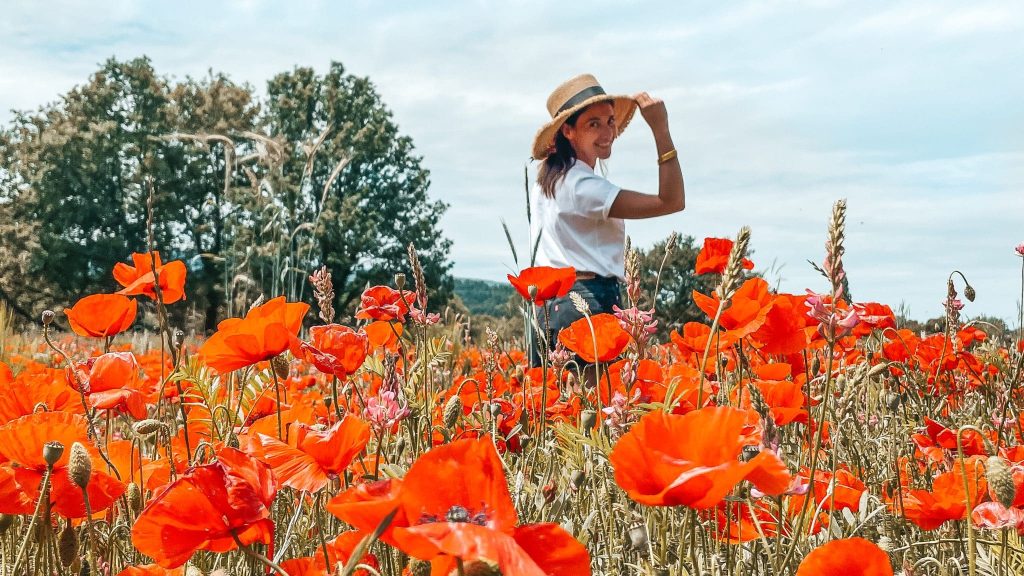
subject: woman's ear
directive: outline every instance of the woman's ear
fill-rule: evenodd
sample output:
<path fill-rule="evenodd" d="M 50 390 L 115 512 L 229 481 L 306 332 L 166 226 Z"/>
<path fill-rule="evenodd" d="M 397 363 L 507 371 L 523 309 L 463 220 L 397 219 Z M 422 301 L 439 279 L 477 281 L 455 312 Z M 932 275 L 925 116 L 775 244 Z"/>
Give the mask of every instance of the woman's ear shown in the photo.
<path fill-rule="evenodd" d="M 563 123 L 559 129 L 563 136 L 572 143 L 574 127 L 567 123 Z"/>

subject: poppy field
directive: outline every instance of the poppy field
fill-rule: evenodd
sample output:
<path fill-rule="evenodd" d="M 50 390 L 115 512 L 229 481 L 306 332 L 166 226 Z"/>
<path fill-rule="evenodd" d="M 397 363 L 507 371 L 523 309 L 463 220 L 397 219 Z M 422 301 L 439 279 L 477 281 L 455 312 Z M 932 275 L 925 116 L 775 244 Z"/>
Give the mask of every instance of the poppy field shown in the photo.
<path fill-rule="evenodd" d="M 636 254 L 627 251 L 624 307 L 611 314 L 591 313 L 585 300 L 571 294 L 575 270 L 532 267 L 508 278 L 522 299 L 523 322 L 544 331 L 547 302 L 567 294 L 584 317 L 539 347 L 542 365 L 530 368 L 528 345 L 489 331 L 482 342 L 469 338 L 469 318 L 432 307 L 415 250 L 409 246 L 410 277 L 366 289 L 347 323 L 338 323 L 330 274 L 321 269 L 310 276 L 316 305 L 266 295 L 204 339 L 188 337 L 172 324 L 170 311 L 184 301 L 189 274 L 182 260 L 163 261 L 158 251 L 137 252 L 111 270 L 111 293 L 87 295 L 41 317 L 42 328 L 0 335 L 0 575 L 442 575 L 912 575 L 1024 573 L 1024 393 L 1020 390 L 1024 339 L 960 318 L 975 291 L 960 274 L 948 277 L 945 330 L 931 334 L 906 330 L 884 303 L 848 301 L 843 261 L 845 202 L 839 201 L 828 225 L 820 284 L 799 295 L 773 291 L 747 258 L 751 232 L 744 227 L 733 239 L 707 238 L 695 273 L 716 275 L 717 289 L 691 295 L 707 319 L 686 324 L 666 341 L 657 340 L 658 302 L 641 289 Z M 156 329 L 138 330 L 143 314 Z"/>

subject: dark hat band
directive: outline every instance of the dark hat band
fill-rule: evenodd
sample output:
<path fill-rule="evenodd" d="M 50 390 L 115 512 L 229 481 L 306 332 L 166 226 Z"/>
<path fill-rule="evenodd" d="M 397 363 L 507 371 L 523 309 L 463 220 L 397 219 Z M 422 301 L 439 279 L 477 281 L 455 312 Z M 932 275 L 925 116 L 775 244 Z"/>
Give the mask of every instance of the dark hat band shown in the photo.
<path fill-rule="evenodd" d="M 556 116 L 561 113 L 587 100 L 596 96 L 606 95 L 606 93 L 600 85 L 588 87 L 582 90 L 567 100 L 558 110 L 555 114 Z"/>

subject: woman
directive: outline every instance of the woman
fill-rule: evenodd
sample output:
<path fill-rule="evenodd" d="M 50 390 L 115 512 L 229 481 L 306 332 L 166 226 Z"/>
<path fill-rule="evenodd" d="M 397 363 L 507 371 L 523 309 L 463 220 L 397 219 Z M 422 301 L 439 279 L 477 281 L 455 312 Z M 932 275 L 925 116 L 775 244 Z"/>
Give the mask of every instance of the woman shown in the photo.
<path fill-rule="evenodd" d="M 539 130 L 533 142 L 533 158 L 541 161 L 537 182 L 530 196 L 531 237 L 536 248 L 536 266 L 575 267 L 577 279 L 572 289 L 585 298 L 592 314 L 612 311 L 612 305 L 620 305 L 619 281 L 624 275 L 625 219 L 640 219 L 670 214 L 685 209 L 684 187 L 680 165 L 670 134 L 665 103 L 642 92 L 632 96 L 608 96 L 592 75 L 586 74 L 571 79 L 556 88 L 548 98 L 547 106 L 552 119 Z M 610 158 L 614 141 L 627 126 L 637 107 L 652 131 L 658 154 L 659 187 L 656 195 L 620 188 L 595 171 L 599 162 Z M 553 344 L 558 331 L 582 317 L 568 297 L 551 300 L 547 342 Z M 531 365 L 540 365 L 540 349 L 551 349 L 534 337 L 531 353 Z"/>

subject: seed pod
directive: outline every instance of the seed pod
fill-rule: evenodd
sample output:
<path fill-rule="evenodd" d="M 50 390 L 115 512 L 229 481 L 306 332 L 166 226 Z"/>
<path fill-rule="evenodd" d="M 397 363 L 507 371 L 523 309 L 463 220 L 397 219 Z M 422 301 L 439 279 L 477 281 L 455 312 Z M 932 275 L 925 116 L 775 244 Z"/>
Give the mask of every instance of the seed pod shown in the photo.
<path fill-rule="evenodd" d="M 274 372 L 278 378 L 284 379 L 289 376 L 290 369 L 288 360 L 285 358 L 284 354 L 281 354 L 272 358 L 270 363 Z"/>
<path fill-rule="evenodd" d="M 399 272 L 395 274 L 394 279 L 395 285 L 400 292 L 404 287 L 406 283 L 406 277 L 404 273 Z"/>
<path fill-rule="evenodd" d="M 60 533 L 58 540 L 58 556 L 60 561 L 63 566 L 68 567 L 77 559 L 79 542 L 76 532 L 69 522 Z"/>
<path fill-rule="evenodd" d="M 132 426 L 133 431 L 139 436 L 143 438 L 150 436 L 166 427 L 163 423 L 155 419 L 147 419 L 135 422 Z"/>
<path fill-rule="evenodd" d="M 476 560 L 464 565 L 462 574 L 466 576 L 502 576 L 501 572 L 496 564 L 491 564 L 482 560 Z M 457 570 L 452 573 L 454 574 L 458 574 Z"/>
<path fill-rule="evenodd" d="M 986 462 L 986 478 L 988 482 L 990 494 L 993 500 L 999 502 L 1008 508 L 1013 504 L 1016 496 L 1016 490 L 1011 469 L 1007 462 L 1002 458 L 998 456 L 990 456 Z"/>
<path fill-rule="evenodd" d="M 629 527 L 628 535 L 630 543 L 634 550 L 642 550 L 647 548 L 649 540 L 646 525 L 642 522 L 635 522 Z"/>
<path fill-rule="evenodd" d="M 593 428 L 596 424 L 597 418 L 596 411 L 590 409 L 581 411 L 580 420 L 580 425 L 583 430 L 589 430 Z"/>
<path fill-rule="evenodd" d="M 126 491 L 126 497 L 129 508 L 133 514 L 138 514 L 142 507 L 142 496 L 141 491 L 138 485 L 133 482 L 128 484 Z"/>
<path fill-rule="evenodd" d="M 586 474 L 581 470 L 575 470 L 570 474 L 570 479 L 573 486 L 577 489 L 581 488 L 586 480 Z"/>
<path fill-rule="evenodd" d="M 8 514 L 0 514 L 0 536 L 3 536 L 13 523 L 15 518 L 15 516 Z"/>
<path fill-rule="evenodd" d="M 973 302 L 976 296 L 976 292 L 974 288 L 968 284 L 964 290 L 964 295 L 968 301 Z"/>
<path fill-rule="evenodd" d="M 74 442 L 71 448 L 67 472 L 69 477 L 73 483 L 83 489 L 87 488 L 91 476 L 92 466 L 91 460 L 87 450 L 80 442 Z"/>
<path fill-rule="evenodd" d="M 459 395 L 454 395 L 446 402 L 443 412 L 443 421 L 446 428 L 453 431 L 463 411 L 463 404 Z"/>
<path fill-rule="evenodd" d="M 51 441 L 44 444 L 43 449 L 43 457 L 48 466 L 54 466 L 61 458 L 64 452 L 64 445 L 57 441 Z"/>
<path fill-rule="evenodd" d="M 42 312 L 41 319 L 43 325 L 48 326 L 52 323 L 55 317 L 55 313 L 51 310 L 47 309 Z"/>

